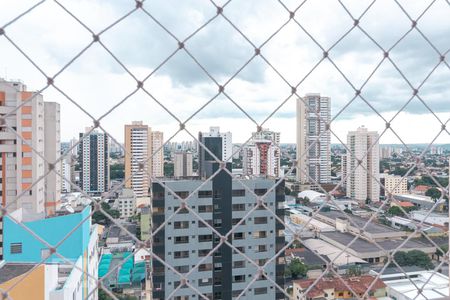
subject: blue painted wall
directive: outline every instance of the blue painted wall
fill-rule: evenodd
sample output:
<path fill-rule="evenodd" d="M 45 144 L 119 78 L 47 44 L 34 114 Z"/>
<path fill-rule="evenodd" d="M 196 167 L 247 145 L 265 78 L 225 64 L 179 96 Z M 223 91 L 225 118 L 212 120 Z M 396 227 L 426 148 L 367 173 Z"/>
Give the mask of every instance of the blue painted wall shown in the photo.
<path fill-rule="evenodd" d="M 5 216 L 3 220 L 3 244 L 4 260 L 8 262 L 42 262 L 41 250 L 48 247 L 44 244 L 24 228 L 16 223 L 9 217 Z M 51 245 L 55 246 L 80 223 L 89 216 L 91 209 L 89 205 L 81 212 L 29 222 L 22 222 L 28 229 Z M 89 217 L 57 248 L 57 252 L 68 259 L 75 261 L 83 254 L 88 245 L 90 234 L 91 221 Z M 11 243 L 22 243 L 22 253 L 18 254 L 11 254 L 10 249 Z M 63 261 L 58 256 L 52 255 L 46 262 L 54 262 Z"/>

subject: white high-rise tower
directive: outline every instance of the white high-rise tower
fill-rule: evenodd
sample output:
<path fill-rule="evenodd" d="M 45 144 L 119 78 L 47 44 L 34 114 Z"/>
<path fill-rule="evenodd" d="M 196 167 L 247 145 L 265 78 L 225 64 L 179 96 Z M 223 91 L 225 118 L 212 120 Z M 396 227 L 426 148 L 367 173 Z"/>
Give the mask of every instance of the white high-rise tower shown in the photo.
<path fill-rule="evenodd" d="M 297 180 L 302 184 L 327 183 L 331 183 L 331 137 L 330 132 L 326 129 L 331 119 L 330 97 L 321 97 L 320 94 L 308 94 L 302 99 L 297 99 L 297 106 Z"/>
<path fill-rule="evenodd" d="M 347 146 L 350 152 L 347 152 L 347 166 L 346 174 L 348 174 L 346 182 L 347 197 L 360 201 L 365 202 L 368 200 L 373 201 L 379 201 L 380 187 L 377 181 L 379 181 L 379 152 L 378 133 L 374 131 L 369 131 L 363 125 L 355 131 L 350 131 L 347 136 Z"/>

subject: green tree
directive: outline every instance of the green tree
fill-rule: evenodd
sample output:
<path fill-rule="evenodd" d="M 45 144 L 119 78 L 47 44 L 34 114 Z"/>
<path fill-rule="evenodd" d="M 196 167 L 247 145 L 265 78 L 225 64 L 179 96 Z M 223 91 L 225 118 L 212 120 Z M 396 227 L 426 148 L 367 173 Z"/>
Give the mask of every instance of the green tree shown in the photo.
<path fill-rule="evenodd" d="M 442 246 L 441 247 L 436 249 L 435 255 L 439 258 L 442 256 L 443 256 L 447 253 L 449 248 L 447 244 L 446 244 Z"/>
<path fill-rule="evenodd" d="M 112 222 L 111 221 L 104 213 L 100 211 L 96 211 L 92 216 L 92 222 L 98 224 L 108 225 Z M 109 204 L 105 202 L 102 202 L 101 205 L 102 209 L 114 219 L 116 219 L 120 217 L 120 213 L 118 210 L 112 209 L 111 208 Z"/>
<path fill-rule="evenodd" d="M 174 164 L 170 162 L 164 162 L 164 175 L 168 177 L 174 176 Z"/>
<path fill-rule="evenodd" d="M 418 250 L 412 250 L 408 252 L 406 252 L 400 251 L 395 253 L 394 258 L 398 265 L 403 266 L 416 266 L 421 267 L 428 270 L 428 269 L 432 269 L 435 267 L 434 266 L 430 258 L 425 252 Z"/>
<path fill-rule="evenodd" d="M 110 179 L 113 180 L 124 179 L 124 164 L 119 164 L 121 163 L 117 164 L 110 165 Z"/>
<path fill-rule="evenodd" d="M 294 258 L 291 262 L 286 269 L 286 275 L 291 277 L 294 279 L 305 277 L 307 273 L 308 269 L 308 267 L 302 262 L 298 258 Z"/>
<path fill-rule="evenodd" d="M 362 272 L 361 267 L 356 265 L 352 266 L 350 266 L 347 270 L 346 272 L 347 276 L 361 276 Z"/>
<path fill-rule="evenodd" d="M 434 187 L 433 187 L 429 189 L 428 189 L 425 194 L 425 195 L 430 197 L 435 200 L 440 198 L 441 196 L 441 191 Z"/>
<path fill-rule="evenodd" d="M 396 167 L 391 173 L 391 174 L 396 175 L 403 176 L 401 177 L 405 176 L 409 169 L 407 168 L 400 167 Z"/>
<path fill-rule="evenodd" d="M 291 195 L 291 191 L 292 192 L 290 188 L 285 186 L 285 195 Z"/>
<path fill-rule="evenodd" d="M 302 200 L 303 205 L 308 206 L 310 203 L 310 199 L 308 197 L 304 197 Z"/>
<path fill-rule="evenodd" d="M 99 288 L 98 291 L 98 300 L 111 300 L 114 299 L 110 297 L 103 289 Z"/>
<path fill-rule="evenodd" d="M 400 207 L 396 206 L 393 206 L 389 208 L 387 212 L 389 212 L 387 213 L 393 216 L 404 216 L 404 214 L 402 210 L 401 211 Z"/>

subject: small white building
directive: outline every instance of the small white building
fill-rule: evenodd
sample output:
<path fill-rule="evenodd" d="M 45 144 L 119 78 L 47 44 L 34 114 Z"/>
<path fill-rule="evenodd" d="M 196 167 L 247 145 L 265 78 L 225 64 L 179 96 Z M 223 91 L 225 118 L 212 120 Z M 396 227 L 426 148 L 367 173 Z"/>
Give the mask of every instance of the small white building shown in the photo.
<path fill-rule="evenodd" d="M 449 297 L 449 277 L 437 272 L 431 271 L 424 271 L 417 271 L 402 273 L 404 272 L 385 274 L 381 274 L 380 278 L 387 286 L 387 292 L 389 297 L 399 300 L 413 300 L 411 299 L 420 300 L 443 299 Z M 370 274 L 375 275 L 379 275 L 374 271 L 370 271 Z M 419 293 L 418 288 L 423 290 Z"/>
<path fill-rule="evenodd" d="M 419 210 L 417 211 L 410 211 L 411 219 L 421 222 L 423 219 L 424 221 L 423 222 L 427 224 L 433 224 L 445 226 L 449 224 L 449 218 L 447 214 L 441 213 L 437 213 L 433 212 L 429 213 L 426 211 Z"/>
<path fill-rule="evenodd" d="M 123 189 L 121 193 L 117 199 L 115 205 L 119 211 L 120 213 L 120 218 L 128 218 L 134 216 L 136 212 L 136 196 L 133 190 L 131 189 Z"/>

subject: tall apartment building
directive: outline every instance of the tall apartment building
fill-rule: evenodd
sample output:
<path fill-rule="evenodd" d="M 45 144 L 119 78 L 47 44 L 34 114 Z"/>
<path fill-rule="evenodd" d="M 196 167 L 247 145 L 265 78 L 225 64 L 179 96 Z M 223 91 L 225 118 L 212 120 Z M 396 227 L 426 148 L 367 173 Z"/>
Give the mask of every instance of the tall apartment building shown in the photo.
<path fill-rule="evenodd" d="M 56 174 L 51 174 L 44 180 L 38 179 L 45 174 L 46 166 L 40 154 L 52 162 L 59 153 L 59 106 L 55 103 L 48 103 L 43 101 L 43 95 L 28 91 L 25 85 L 18 81 L 7 81 L 0 78 L 0 114 L 2 118 L 2 124 L 0 124 L 0 153 L 1 157 L 0 190 L 2 205 L 7 207 L 9 212 L 22 208 L 31 213 L 44 213 L 46 205 L 46 195 L 48 200 L 55 203 L 60 202 Z M 10 128 L 14 129 L 25 141 L 17 137 L 15 133 Z M 15 108 L 30 99 L 31 99 L 19 109 Z"/>
<path fill-rule="evenodd" d="M 210 171 L 205 168 L 206 165 L 205 162 L 212 162 L 216 161 L 212 155 L 207 151 L 203 148 L 205 147 L 219 160 L 226 162 L 232 162 L 232 151 L 233 147 L 232 142 L 232 136 L 231 132 L 220 132 L 220 127 L 210 127 L 210 132 L 199 132 L 198 140 L 205 146 L 199 145 L 198 146 L 199 168 L 198 171 L 199 176 L 203 177 L 207 177 L 210 175 Z"/>
<path fill-rule="evenodd" d="M 331 137 L 330 132 L 326 129 L 331 119 L 330 97 L 321 97 L 320 94 L 308 94 L 302 99 L 297 99 L 297 159 L 298 163 L 297 172 L 297 180 L 302 184 L 308 183 L 313 184 L 316 182 L 321 183 L 331 183 Z"/>
<path fill-rule="evenodd" d="M 80 133 L 80 143 L 78 149 L 78 160 L 81 168 L 80 175 L 80 188 L 84 191 L 90 194 L 97 195 L 108 191 L 109 187 L 109 172 L 108 137 L 105 133 L 95 130 L 94 130 L 84 137 L 84 133 Z M 87 133 L 92 128 L 86 128 Z"/>
<path fill-rule="evenodd" d="M 385 147 L 381 147 L 381 157 L 382 159 L 386 159 L 391 158 L 392 154 L 392 147 L 388 146 L 383 146 Z"/>
<path fill-rule="evenodd" d="M 164 155 L 163 144 L 164 146 L 163 132 L 157 131 L 152 131 L 151 134 L 152 145 L 151 152 L 153 154 L 152 161 L 152 176 L 157 177 L 163 177 L 164 175 Z"/>
<path fill-rule="evenodd" d="M 281 169 L 280 165 L 281 155 L 281 150 L 279 145 L 280 137 L 280 133 L 271 131 L 266 129 L 252 134 L 252 138 L 243 148 L 243 175 L 264 175 L 276 177 L 281 176 Z"/>
<path fill-rule="evenodd" d="M 379 178 L 379 145 L 378 140 L 379 134 L 375 131 L 369 131 L 363 126 L 354 131 L 350 131 L 347 136 L 347 146 L 351 152 L 347 152 L 347 169 L 346 173 L 349 174 L 347 178 L 346 185 L 347 197 L 363 202 L 367 200 L 375 201 L 379 201 L 380 187 L 377 181 Z"/>
<path fill-rule="evenodd" d="M 152 172 L 152 159 L 148 159 L 152 152 L 152 137 L 150 128 L 142 122 L 135 121 L 130 125 L 125 125 L 125 147 L 126 151 L 125 156 L 125 178 L 130 180 L 125 182 L 125 187 L 133 190 L 137 197 L 144 197 L 148 195 L 150 184 L 150 176 Z M 143 166 L 139 164 L 144 163 Z"/>
<path fill-rule="evenodd" d="M 61 192 L 64 193 L 70 193 L 72 189 L 70 182 L 72 182 L 72 171 L 71 158 L 65 157 L 61 160 L 61 175 L 66 179 L 61 179 Z"/>
<path fill-rule="evenodd" d="M 44 102 L 44 137 L 45 143 L 44 156 L 47 161 L 52 164 L 58 160 L 61 154 L 60 131 L 60 104 L 53 102 Z M 61 174 L 61 163 L 59 162 L 54 165 L 54 171 L 50 172 L 45 178 L 45 207 L 47 215 L 52 215 L 60 208 L 61 202 L 61 177 L 57 174 Z M 48 164 L 45 164 L 45 171 L 46 173 L 50 170 Z"/>
<path fill-rule="evenodd" d="M 174 177 L 178 178 L 181 177 L 186 177 L 193 176 L 193 156 L 192 152 L 186 151 L 177 151 L 174 155 Z"/>
<path fill-rule="evenodd" d="M 180 213 L 176 214 L 164 228 L 155 234 L 153 242 L 153 252 L 160 257 L 164 257 L 165 261 L 180 273 L 185 274 L 203 259 L 197 270 L 189 275 L 189 283 L 209 299 L 234 299 L 255 279 L 257 268 L 246 260 L 239 252 L 224 244 L 218 246 L 221 238 L 190 212 L 182 209 Z M 196 213 L 222 235 L 226 235 L 256 203 L 256 198 L 247 192 L 237 180 L 233 180 L 223 169 L 210 181 L 206 183 L 202 180 L 180 180 L 164 181 L 164 186 L 153 182 L 153 228 L 157 228 L 180 207 L 180 201 L 169 190 L 184 198 L 203 184 L 200 190 L 192 196 L 189 201 Z M 239 226 L 235 228 L 228 240 L 235 247 L 257 263 L 262 266 L 282 249 L 285 243 L 282 234 L 284 226 L 275 219 L 273 215 L 264 209 L 257 209 Z M 284 295 L 275 288 L 269 278 L 283 287 L 284 264 L 280 263 L 284 260 L 284 254 L 268 263 L 264 270 L 264 276 L 254 282 L 241 299 L 284 299 Z M 177 274 L 154 258 L 153 263 L 153 299 L 158 300 L 166 299 L 180 284 L 181 280 Z M 266 196 L 265 201 L 272 211 L 282 218 L 284 212 L 279 206 L 284 200 L 284 182 L 281 182 L 276 189 Z M 276 183 L 277 179 L 253 178 L 242 182 L 258 195 L 263 195 Z M 199 299 L 189 288 L 182 287 L 173 294 L 174 299 Z M 218 245 L 214 254 L 206 255 Z M 213 162 L 213 167 L 216 171 L 219 164 Z M 231 162 L 226 165 L 230 168 Z"/>

